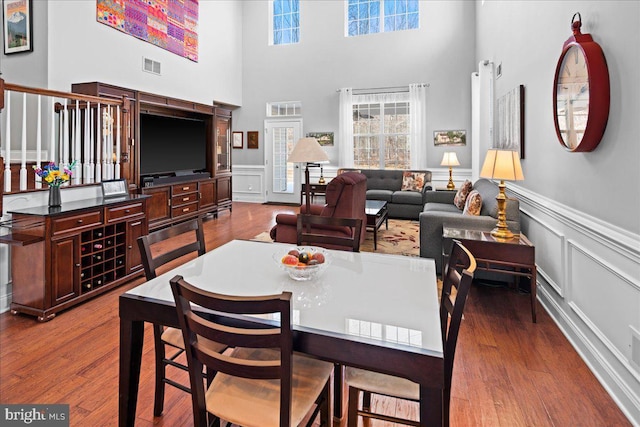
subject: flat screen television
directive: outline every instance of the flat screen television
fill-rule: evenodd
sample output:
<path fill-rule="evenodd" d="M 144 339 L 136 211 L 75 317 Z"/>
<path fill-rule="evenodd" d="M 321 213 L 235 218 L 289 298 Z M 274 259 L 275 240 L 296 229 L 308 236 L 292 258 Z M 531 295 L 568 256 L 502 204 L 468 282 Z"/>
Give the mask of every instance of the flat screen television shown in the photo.
<path fill-rule="evenodd" d="M 144 176 L 157 175 L 165 175 L 173 173 L 197 172 L 206 170 L 207 127 L 205 120 L 164 116 L 149 114 L 140 114 L 140 121 L 139 125 L 140 133 L 140 174 Z"/>

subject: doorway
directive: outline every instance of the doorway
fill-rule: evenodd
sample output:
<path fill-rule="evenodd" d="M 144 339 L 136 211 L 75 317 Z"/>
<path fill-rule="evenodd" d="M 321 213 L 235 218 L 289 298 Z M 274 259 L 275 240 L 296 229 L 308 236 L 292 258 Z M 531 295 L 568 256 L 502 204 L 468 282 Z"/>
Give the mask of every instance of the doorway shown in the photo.
<path fill-rule="evenodd" d="M 301 138 L 302 130 L 302 119 L 267 119 L 265 123 L 265 152 L 266 198 L 267 202 L 284 203 L 289 203 L 293 204 L 300 203 L 301 181 L 300 164 L 287 163 L 287 159 L 297 141 Z"/>

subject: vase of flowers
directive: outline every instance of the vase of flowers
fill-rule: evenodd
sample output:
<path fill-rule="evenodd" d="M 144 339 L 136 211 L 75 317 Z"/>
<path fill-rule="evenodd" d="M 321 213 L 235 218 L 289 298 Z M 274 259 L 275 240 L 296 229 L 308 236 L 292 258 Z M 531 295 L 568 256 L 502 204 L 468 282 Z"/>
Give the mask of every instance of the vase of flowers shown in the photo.
<path fill-rule="evenodd" d="M 75 161 L 67 168 L 62 168 L 53 162 L 51 162 L 42 167 L 34 167 L 35 173 L 45 182 L 49 185 L 49 207 L 54 207 L 61 206 L 61 201 L 60 186 L 65 183 L 70 181 L 72 174 L 72 170 L 76 162 Z"/>

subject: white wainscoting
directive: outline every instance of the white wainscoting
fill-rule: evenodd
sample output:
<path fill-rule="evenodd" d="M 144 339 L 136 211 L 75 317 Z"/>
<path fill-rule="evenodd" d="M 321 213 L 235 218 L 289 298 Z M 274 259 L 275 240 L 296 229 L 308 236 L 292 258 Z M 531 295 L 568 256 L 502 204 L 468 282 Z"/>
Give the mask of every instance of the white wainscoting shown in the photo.
<path fill-rule="evenodd" d="M 640 343 L 637 331 L 640 331 L 640 236 L 589 216 L 511 183 L 507 190 L 520 200 L 522 230 L 536 246 L 536 262 L 538 266 L 538 296 L 541 303 L 634 425 L 640 425 Z"/>
<path fill-rule="evenodd" d="M 265 177 L 264 165 L 233 165 L 232 192 L 232 200 L 245 202 L 264 203 L 266 200 Z"/>

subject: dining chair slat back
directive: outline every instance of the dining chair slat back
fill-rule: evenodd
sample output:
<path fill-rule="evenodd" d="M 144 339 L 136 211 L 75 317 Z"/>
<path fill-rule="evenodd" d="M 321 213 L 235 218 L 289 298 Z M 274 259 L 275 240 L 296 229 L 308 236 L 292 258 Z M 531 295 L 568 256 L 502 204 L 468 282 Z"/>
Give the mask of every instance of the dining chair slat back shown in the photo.
<path fill-rule="evenodd" d="M 200 217 L 174 226 L 155 231 L 139 238 L 138 243 L 147 280 L 149 280 L 156 277 L 158 268 L 174 260 L 182 257 L 191 253 L 195 253 L 199 256 L 203 255 L 206 251 L 202 220 Z M 157 244 L 192 231 L 195 233 L 195 240 L 177 247 L 173 247 L 165 252 L 153 254 L 152 247 Z"/>
<path fill-rule="evenodd" d="M 313 360 L 318 366 L 323 367 L 326 374 L 317 378 L 301 378 L 295 376 L 293 346 L 291 291 L 269 296 L 243 296 L 223 295 L 202 290 L 190 284 L 180 275 L 170 280 L 180 324 L 185 340 L 191 386 L 195 426 L 204 426 L 213 421 L 226 420 L 243 426 L 262 425 L 290 426 L 292 421 L 297 422 L 299 418 L 294 412 L 294 398 L 299 395 L 298 384 L 317 384 L 318 395 L 310 400 L 310 405 L 317 402 L 322 390 L 323 401 L 328 399 L 329 382 L 332 364 Z M 210 350 L 203 339 L 222 343 L 234 349 L 221 354 Z M 218 372 L 209 387 L 205 390 L 202 369 Z M 278 322 L 258 322 L 247 319 L 247 314 L 265 316 Z M 277 380 L 277 393 L 268 393 L 274 382 L 269 380 Z M 274 404 L 267 415 L 259 414 L 265 407 L 269 407 L 268 403 Z M 328 415 L 328 403 L 318 404 L 318 411 L 324 408 Z M 270 394 L 275 397 L 271 403 L 267 398 L 266 404 L 261 400 Z M 205 310 L 194 310 L 194 305 Z M 262 384 L 253 380 L 263 380 Z"/>
<path fill-rule="evenodd" d="M 443 426 L 449 426 L 450 415 L 449 411 L 451 390 L 451 383 L 456 346 L 464 309 L 476 267 L 476 261 L 472 254 L 458 241 L 454 239 L 448 262 L 443 271 L 443 283 L 440 304 L 440 317 L 444 359 L 444 370 L 443 405 L 442 411 L 443 421 Z M 379 394 L 419 402 L 420 398 L 419 386 L 409 380 L 354 368 L 347 367 L 346 372 L 346 379 L 349 389 L 348 418 L 347 427 L 357 427 L 358 415 L 367 418 L 379 419 L 406 425 L 420 425 L 419 421 L 403 419 L 398 417 L 376 413 L 371 410 L 371 394 Z M 358 408 L 361 392 L 363 402 L 362 409 Z"/>
<path fill-rule="evenodd" d="M 137 241 L 147 281 L 157 277 L 158 269 L 168 263 L 190 254 L 200 256 L 206 253 L 202 219 L 197 218 L 173 226 L 155 231 L 144 236 L 139 237 Z M 155 371 L 154 416 L 160 416 L 164 408 L 165 383 L 189 393 L 191 388 L 166 376 L 167 368 L 171 366 L 183 371 L 188 371 L 188 367 L 184 363 L 180 363 L 177 359 L 184 351 L 184 341 L 180 330 L 154 323 Z M 166 242 L 174 238 L 186 239 L 187 243 L 177 246 Z M 175 350 L 167 357 L 165 345 L 168 345 Z M 219 345 L 218 350 L 222 351 L 226 348 Z M 167 250 L 163 251 L 164 246 Z"/>

